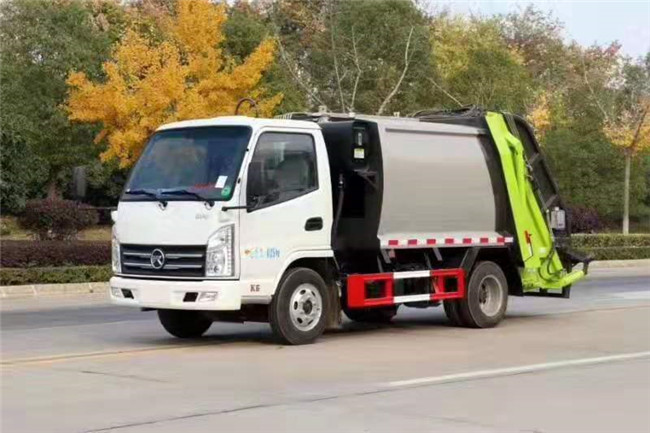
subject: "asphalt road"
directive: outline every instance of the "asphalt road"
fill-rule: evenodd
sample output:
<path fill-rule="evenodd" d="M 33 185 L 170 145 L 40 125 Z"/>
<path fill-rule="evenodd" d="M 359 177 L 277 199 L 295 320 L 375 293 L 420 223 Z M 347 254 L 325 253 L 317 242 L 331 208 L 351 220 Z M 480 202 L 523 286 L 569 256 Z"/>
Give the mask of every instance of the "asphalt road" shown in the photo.
<path fill-rule="evenodd" d="M 650 269 L 598 269 L 588 281 L 575 285 L 571 300 L 511 297 L 508 318 L 496 329 L 476 330 L 449 327 L 441 309 L 416 310 L 403 307 L 392 325 L 371 327 L 346 322 L 341 330 L 328 333 L 314 345 L 291 347 L 276 345 L 266 324 L 214 324 L 205 338 L 188 342 L 169 338 L 158 324 L 155 314 L 106 305 L 102 299 L 3 301 L 0 315 L 2 433 L 19 432 L 260 432 L 413 432 L 650 432 Z"/>

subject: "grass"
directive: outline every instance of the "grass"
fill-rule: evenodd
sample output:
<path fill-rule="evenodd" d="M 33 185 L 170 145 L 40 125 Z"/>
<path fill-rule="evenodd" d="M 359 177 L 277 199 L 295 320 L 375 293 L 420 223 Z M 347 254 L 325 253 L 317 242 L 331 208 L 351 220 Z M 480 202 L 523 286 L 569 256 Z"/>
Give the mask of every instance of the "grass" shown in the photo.
<path fill-rule="evenodd" d="M 23 229 L 19 226 L 15 217 L 6 216 L 1 218 L 0 219 L 0 239 L 7 240 L 29 240 L 34 238 L 31 232 Z M 96 226 L 82 231 L 78 235 L 78 240 L 107 241 L 111 240 L 111 226 Z"/>
<path fill-rule="evenodd" d="M 79 235 L 79 240 L 89 240 L 98 241 L 102 240 L 109 241 L 111 240 L 111 226 L 95 226 L 97 227 L 90 228 L 83 231 Z"/>

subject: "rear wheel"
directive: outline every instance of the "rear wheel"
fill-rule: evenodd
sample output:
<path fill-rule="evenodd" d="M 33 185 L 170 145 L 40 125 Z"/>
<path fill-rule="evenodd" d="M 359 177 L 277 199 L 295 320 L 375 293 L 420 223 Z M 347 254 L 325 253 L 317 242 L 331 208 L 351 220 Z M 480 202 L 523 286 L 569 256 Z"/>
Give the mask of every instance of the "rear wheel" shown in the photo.
<path fill-rule="evenodd" d="M 353 309 L 345 309 L 344 311 L 347 317 L 355 322 L 378 323 L 389 323 L 397 313 L 398 306 L 392 306 L 390 307 L 371 308 Z"/>
<path fill-rule="evenodd" d="M 487 328 L 496 326 L 503 318 L 507 309 L 508 295 L 508 287 L 506 278 L 502 270 L 496 263 L 488 261 L 478 262 L 470 276 L 465 299 L 458 300 L 460 319 L 465 326 L 477 328 Z"/>
<path fill-rule="evenodd" d="M 443 302 L 445 314 L 453 326 L 464 326 L 460 312 L 460 306 L 458 300 L 448 300 Z"/>
<path fill-rule="evenodd" d="M 311 343 L 322 334 L 326 326 L 329 309 L 329 296 L 327 296 L 327 287 L 321 276 L 310 268 L 293 268 L 288 271 L 283 278 L 269 307 L 269 322 L 274 333 L 283 343 L 295 345 Z"/>
<path fill-rule="evenodd" d="M 196 338 L 201 336 L 208 330 L 212 323 L 212 320 L 204 315 L 204 313 L 196 311 L 180 310 L 170 310 L 160 309 L 158 313 L 159 320 L 166 331 L 173 336 L 180 338 Z"/>

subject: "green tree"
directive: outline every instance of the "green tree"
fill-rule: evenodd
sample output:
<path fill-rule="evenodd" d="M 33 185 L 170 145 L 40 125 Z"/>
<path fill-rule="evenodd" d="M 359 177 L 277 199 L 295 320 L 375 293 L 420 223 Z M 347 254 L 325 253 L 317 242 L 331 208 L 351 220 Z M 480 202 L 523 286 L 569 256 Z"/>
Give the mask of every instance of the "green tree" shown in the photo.
<path fill-rule="evenodd" d="M 269 13 L 280 40 L 280 55 L 286 69 L 290 72 L 295 84 L 301 88 L 307 97 L 307 106 L 312 109 L 323 104 L 333 111 L 356 111 L 364 113 L 390 114 L 397 111 L 405 113 L 430 105 L 428 85 L 425 78 L 431 71 L 430 57 L 429 25 L 427 16 L 412 1 L 388 0 L 379 2 L 368 0 L 346 1 L 322 0 L 307 2 L 277 2 Z"/>
<path fill-rule="evenodd" d="M 12 139 L 11 137 L 1 132 L 0 143 L 2 149 L 0 153 L 0 212 L 4 214 L 8 213 L 13 214 L 20 212 L 23 208 L 27 198 L 34 195 L 38 191 L 34 191 L 34 186 L 39 184 L 39 180 L 45 174 L 43 168 L 43 161 L 34 155 L 29 147 Z"/>
<path fill-rule="evenodd" d="M 504 36 L 498 19 L 472 18 L 442 14 L 433 20 L 432 28 L 433 50 L 436 73 L 440 82 L 434 83 L 437 90 L 447 96 L 446 106 L 455 103 L 459 105 L 476 105 L 488 108 L 505 110 L 524 114 L 527 106 L 534 104 L 534 89 L 531 75 L 525 66 L 523 57 L 514 49 L 509 46 Z"/>
<path fill-rule="evenodd" d="M 623 188 L 623 173 L 625 162 L 622 154 L 612 147 L 607 137 L 587 119 L 574 122 L 568 127 L 552 127 L 545 136 L 544 150 L 550 161 L 554 174 L 564 198 L 570 206 L 580 206 L 596 210 L 600 215 L 614 221 L 620 217 L 623 201 L 621 192 Z M 648 168 L 647 162 L 640 160 L 634 162 L 630 184 L 631 196 L 636 198 L 631 203 L 632 214 L 640 214 L 643 209 L 642 199 L 647 191 L 644 173 Z"/>
<path fill-rule="evenodd" d="M 0 61 L 2 65 L 0 73 L 0 119 L 3 149 L 12 146 L 22 151 L 23 155 L 33 155 L 38 158 L 41 177 L 21 181 L 29 183 L 33 181 L 52 196 L 61 194 L 61 181 L 73 166 L 86 163 L 97 157 L 98 149 L 91 145 L 96 130 L 91 126 L 71 124 L 61 106 L 65 99 L 67 90 L 65 80 L 69 69 L 82 70 L 95 77 L 101 77 L 101 63 L 108 55 L 111 43 L 119 37 L 125 13 L 119 3 L 112 1 L 85 2 L 80 0 L 10 0 L 0 4 Z M 20 203 L 27 189 L 18 185 L 18 180 L 12 192 L 20 196 L 12 199 L 14 203 Z M 22 177 L 15 174 L 3 176 L 10 183 Z M 16 170 L 19 164 L 5 166 Z"/>
<path fill-rule="evenodd" d="M 228 19 L 223 27 L 226 39 L 223 45 L 224 51 L 236 60 L 240 62 L 251 54 L 258 45 L 266 38 L 275 35 L 274 30 L 268 18 L 267 12 L 262 8 L 247 1 L 237 0 L 230 6 L 228 13 Z M 285 67 L 280 56 L 276 55 L 273 63 L 263 77 L 261 83 L 272 94 L 283 94 L 283 99 L 281 103 L 276 109 L 277 114 L 304 110 L 306 98 L 302 90 L 293 81 L 291 76 Z"/>
<path fill-rule="evenodd" d="M 563 91 L 566 87 L 565 79 L 571 71 L 571 59 L 575 54 L 565 42 L 562 34 L 563 26 L 550 12 L 544 12 L 533 5 L 529 5 L 522 10 L 505 15 L 498 18 L 500 30 L 508 47 L 517 53 L 536 85 L 550 91 L 557 95 L 558 91 Z"/>

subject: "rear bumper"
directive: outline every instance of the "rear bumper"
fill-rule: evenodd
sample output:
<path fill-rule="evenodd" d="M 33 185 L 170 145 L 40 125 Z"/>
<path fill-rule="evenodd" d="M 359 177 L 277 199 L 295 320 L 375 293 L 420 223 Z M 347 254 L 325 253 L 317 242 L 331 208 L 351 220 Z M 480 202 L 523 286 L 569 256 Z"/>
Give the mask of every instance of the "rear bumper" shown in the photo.
<path fill-rule="evenodd" d="M 241 309 L 243 288 L 241 281 L 184 281 L 140 279 L 119 277 L 113 277 L 110 281 L 109 295 L 113 304 L 145 308 L 195 310 L 237 310 Z M 118 289 L 122 294 L 122 289 L 130 290 L 133 298 L 127 298 L 123 296 L 115 296 L 114 289 Z M 201 293 L 216 293 L 216 300 L 201 300 Z M 188 301 L 187 293 L 197 293 L 195 301 Z"/>

